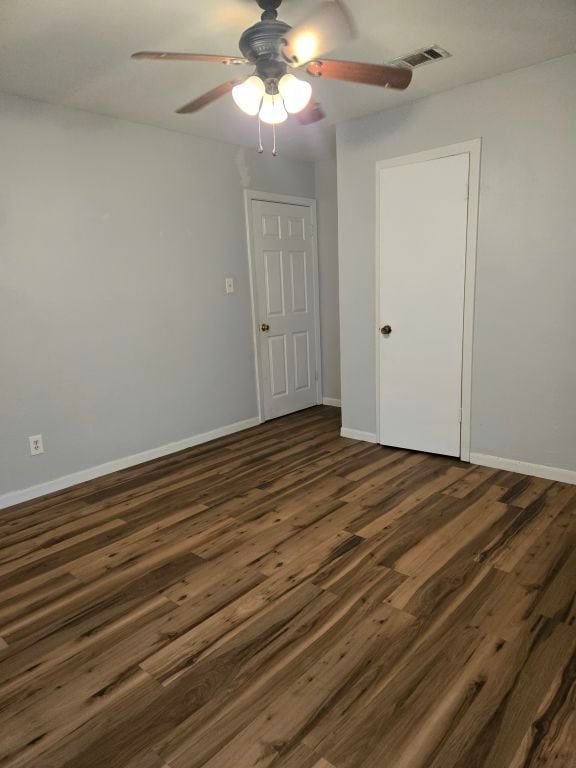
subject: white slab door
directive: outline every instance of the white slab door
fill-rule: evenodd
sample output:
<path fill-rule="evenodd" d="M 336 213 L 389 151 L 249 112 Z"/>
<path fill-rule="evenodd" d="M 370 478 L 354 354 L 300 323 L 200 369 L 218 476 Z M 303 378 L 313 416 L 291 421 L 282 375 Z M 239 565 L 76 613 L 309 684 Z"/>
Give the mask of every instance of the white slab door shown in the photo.
<path fill-rule="evenodd" d="M 465 153 L 419 162 L 380 168 L 379 184 L 379 442 L 383 444 L 453 456 L 460 456 L 461 432 L 463 333 L 469 174 L 469 154 Z"/>
<path fill-rule="evenodd" d="M 265 419 L 270 419 L 312 406 L 320 402 L 318 393 L 319 357 L 315 244 L 310 206 L 252 200 L 252 230 L 254 299 L 259 353 L 259 376 L 261 407 Z"/>

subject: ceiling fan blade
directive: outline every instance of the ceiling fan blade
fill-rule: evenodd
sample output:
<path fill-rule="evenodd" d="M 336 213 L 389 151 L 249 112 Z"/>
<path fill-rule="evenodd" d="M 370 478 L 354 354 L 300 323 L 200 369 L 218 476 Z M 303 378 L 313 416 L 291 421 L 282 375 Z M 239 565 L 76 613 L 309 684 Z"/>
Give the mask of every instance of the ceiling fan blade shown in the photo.
<path fill-rule="evenodd" d="M 242 57 L 213 55 L 207 54 L 149 51 L 139 51 L 131 55 L 131 59 L 141 59 L 175 61 L 192 61 L 214 63 L 220 63 L 228 65 L 249 64 L 248 60 Z"/>
<path fill-rule="evenodd" d="M 333 79 L 392 88 L 402 90 L 406 89 L 412 80 L 412 70 L 406 67 L 391 66 L 357 62 L 325 59 L 313 61 L 308 64 L 306 70 L 310 75 Z"/>
<path fill-rule="evenodd" d="M 324 0 L 307 18 L 293 28 L 285 35 L 282 55 L 289 64 L 298 67 L 341 45 L 354 37 L 356 33 L 352 19 L 348 11 L 340 0 Z"/>
<path fill-rule="evenodd" d="M 183 106 L 175 111 L 179 114 L 189 114 L 197 111 L 227 94 L 232 90 L 234 86 L 240 82 L 240 80 L 233 80 L 220 84 L 220 85 L 205 93 L 193 101 Z"/>
<path fill-rule="evenodd" d="M 318 102 L 311 100 L 305 108 L 296 115 L 299 123 L 303 125 L 308 125 L 320 121 L 326 117 L 324 110 Z"/>

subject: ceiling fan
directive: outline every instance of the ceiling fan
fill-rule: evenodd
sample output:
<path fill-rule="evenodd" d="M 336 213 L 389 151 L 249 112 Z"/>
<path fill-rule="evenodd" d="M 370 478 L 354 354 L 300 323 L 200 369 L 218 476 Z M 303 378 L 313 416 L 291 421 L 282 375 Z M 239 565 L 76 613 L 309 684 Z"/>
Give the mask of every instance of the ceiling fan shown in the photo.
<path fill-rule="evenodd" d="M 287 119 L 288 113 L 295 114 L 300 123 L 305 125 L 317 122 L 325 117 L 322 107 L 312 99 L 312 85 L 307 81 L 297 77 L 289 70 L 301 70 L 312 76 L 404 90 L 410 84 L 413 72 L 410 68 L 319 58 L 325 53 L 355 37 L 355 29 L 349 14 L 340 0 L 325 0 L 305 19 L 293 28 L 277 18 L 277 9 L 283 0 L 256 0 L 263 11 L 260 21 L 244 31 L 240 37 L 239 46 L 242 56 L 144 51 L 134 53 L 131 58 L 173 61 L 193 61 L 219 63 L 230 66 L 239 65 L 255 66 L 255 72 L 246 78 L 230 79 L 178 109 L 179 114 L 193 113 L 231 92 L 236 105 L 248 115 L 257 116 L 262 121 L 274 127 Z M 263 148 L 260 137 L 259 152 Z"/>

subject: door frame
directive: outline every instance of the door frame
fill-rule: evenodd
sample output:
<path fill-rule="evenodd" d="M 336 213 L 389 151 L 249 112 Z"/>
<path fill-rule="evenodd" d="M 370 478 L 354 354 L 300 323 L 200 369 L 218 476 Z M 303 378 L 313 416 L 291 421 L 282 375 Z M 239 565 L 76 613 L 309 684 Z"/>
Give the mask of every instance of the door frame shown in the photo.
<path fill-rule="evenodd" d="M 380 175 L 382 169 L 428 161 L 463 154 L 469 154 L 469 177 L 464 296 L 462 364 L 462 384 L 460 444 L 460 460 L 470 462 L 472 374 L 475 292 L 476 274 L 478 218 L 480 183 L 480 170 L 482 138 L 465 141 L 376 162 L 376 180 L 375 293 L 375 303 L 376 415 L 376 437 L 379 444 L 381 437 L 380 410 L 380 360 L 381 348 L 379 334 L 380 304 L 380 224 L 379 220 L 380 204 Z"/>
<path fill-rule="evenodd" d="M 262 397 L 263 390 L 262 375 L 262 364 L 259 346 L 257 282 L 255 278 L 255 266 L 252 213 L 252 205 L 253 201 L 290 204 L 310 208 L 311 224 L 313 291 L 315 302 L 314 318 L 316 355 L 314 360 L 316 375 L 316 404 L 322 404 L 322 384 L 319 291 L 318 257 L 317 238 L 317 204 L 316 199 L 270 193 L 245 188 L 244 195 L 248 258 L 254 355 L 258 411 L 258 418 L 261 423 L 265 421 Z"/>

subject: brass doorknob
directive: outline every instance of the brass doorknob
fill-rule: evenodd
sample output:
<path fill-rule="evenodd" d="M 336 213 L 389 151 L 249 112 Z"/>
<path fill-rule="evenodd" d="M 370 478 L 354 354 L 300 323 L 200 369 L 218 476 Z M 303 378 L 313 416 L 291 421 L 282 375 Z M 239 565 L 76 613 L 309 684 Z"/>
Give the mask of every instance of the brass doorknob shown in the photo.
<path fill-rule="evenodd" d="M 262 332 L 266 332 L 270 330 L 270 328 L 269 324 L 265 323 L 263 323 L 260 325 L 260 329 Z"/>
<path fill-rule="evenodd" d="M 391 334 L 392 330 L 391 326 L 389 325 L 384 325 L 380 330 L 381 334 L 387 336 Z"/>

